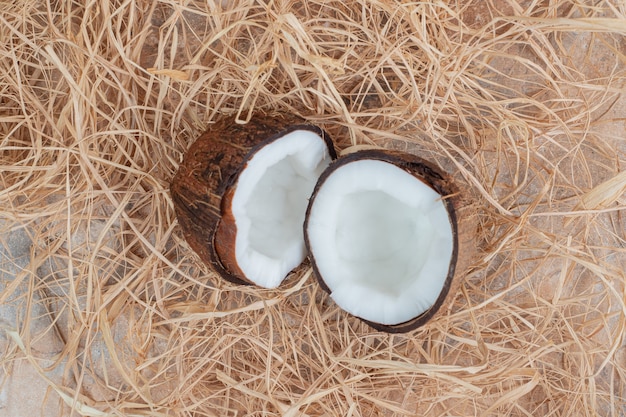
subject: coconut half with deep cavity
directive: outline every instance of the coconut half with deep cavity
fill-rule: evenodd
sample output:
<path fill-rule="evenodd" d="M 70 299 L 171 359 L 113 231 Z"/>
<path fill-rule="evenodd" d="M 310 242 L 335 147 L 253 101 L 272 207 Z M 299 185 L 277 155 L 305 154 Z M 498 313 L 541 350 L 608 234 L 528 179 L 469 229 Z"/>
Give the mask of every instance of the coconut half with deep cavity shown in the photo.
<path fill-rule="evenodd" d="M 396 333 L 413 330 L 424 324 L 451 302 L 459 281 L 458 277 L 466 271 L 474 245 L 475 217 L 451 177 L 430 163 L 410 154 L 386 150 L 367 150 L 355 152 L 339 158 L 322 174 L 314 190 L 308 206 L 305 224 L 305 239 L 314 272 L 320 283 L 339 307 L 364 321 L 377 330 Z"/>
<path fill-rule="evenodd" d="M 234 117 L 225 117 L 215 123 L 192 144 L 172 181 L 170 189 L 178 220 L 188 243 L 204 262 L 208 264 L 225 279 L 238 284 L 254 284 L 267 288 L 276 288 L 293 269 L 300 265 L 306 256 L 302 227 L 309 198 L 319 176 L 336 156 L 332 142 L 326 132 L 296 116 L 276 114 L 255 114 L 247 124 L 237 124 Z"/>

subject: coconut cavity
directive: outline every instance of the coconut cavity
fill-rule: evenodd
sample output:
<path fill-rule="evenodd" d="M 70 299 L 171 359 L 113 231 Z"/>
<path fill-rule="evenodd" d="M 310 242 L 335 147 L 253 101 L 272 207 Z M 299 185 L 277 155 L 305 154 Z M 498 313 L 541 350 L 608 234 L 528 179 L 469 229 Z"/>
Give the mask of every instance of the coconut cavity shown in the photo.
<path fill-rule="evenodd" d="M 413 319 L 433 306 L 441 292 L 448 275 L 453 249 L 453 231 L 445 205 L 439 194 L 419 179 L 388 162 L 377 160 L 356 160 L 340 166 L 331 172 L 319 187 L 311 203 L 306 229 L 309 248 L 319 275 L 331 292 L 331 296 L 338 305 L 349 313 L 375 323 L 394 325 Z"/>
<path fill-rule="evenodd" d="M 322 137 L 310 130 L 297 130 L 289 133 L 261 148 L 248 160 L 245 168 L 240 174 L 232 202 L 232 212 L 236 222 L 237 232 L 235 254 L 240 269 L 250 281 L 267 288 L 275 288 L 283 281 L 287 274 L 304 260 L 306 253 L 302 227 L 309 198 L 318 178 L 331 161 L 327 145 Z"/>

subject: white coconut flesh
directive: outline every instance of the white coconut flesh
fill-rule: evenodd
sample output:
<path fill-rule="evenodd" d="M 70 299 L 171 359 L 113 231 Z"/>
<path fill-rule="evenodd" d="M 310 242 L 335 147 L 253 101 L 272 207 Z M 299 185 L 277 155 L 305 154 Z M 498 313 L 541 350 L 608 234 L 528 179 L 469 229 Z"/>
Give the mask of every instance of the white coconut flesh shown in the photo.
<path fill-rule="evenodd" d="M 248 161 L 244 170 L 240 173 L 232 203 L 232 209 L 237 229 L 235 254 L 238 265 L 246 278 L 258 285 L 267 288 L 275 288 L 282 282 L 288 273 L 302 262 L 306 255 L 303 234 L 303 225 L 308 201 L 317 180 L 322 172 L 329 164 L 331 160 L 326 143 L 320 135 L 308 130 L 295 130 L 259 149 Z"/>
<path fill-rule="evenodd" d="M 331 296 L 338 305 L 349 313 L 370 321 L 386 325 L 403 323 L 418 316 L 433 306 L 441 292 L 448 274 L 453 248 L 453 233 L 447 210 L 440 195 L 420 180 L 390 163 L 377 160 L 358 160 L 346 164 L 333 171 L 319 188 L 310 209 L 307 228 L 310 250 L 322 279 L 331 291 Z"/>

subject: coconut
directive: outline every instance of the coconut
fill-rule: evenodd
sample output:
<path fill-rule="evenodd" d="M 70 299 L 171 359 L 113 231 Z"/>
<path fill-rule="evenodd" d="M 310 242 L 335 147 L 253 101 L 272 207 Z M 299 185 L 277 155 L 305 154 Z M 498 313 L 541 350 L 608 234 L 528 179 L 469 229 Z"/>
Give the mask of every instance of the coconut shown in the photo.
<path fill-rule="evenodd" d="M 315 274 L 323 288 L 328 292 L 339 307 L 366 322 L 376 329 L 391 332 L 405 332 L 417 328 L 433 317 L 454 295 L 453 288 L 458 282 L 457 276 L 464 272 L 473 244 L 470 238 L 474 216 L 458 215 L 467 208 L 459 189 L 449 176 L 431 164 L 414 155 L 387 150 L 367 150 L 346 155 L 332 163 L 319 179 L 309 203 L 304 227 L 306 244 Z"/>
<path fill-rule="evenodd" d="M 188 243 L 204 262 L 208 264 L 224 278 L 232 282 L 242 284 L 254 284 L 267 288 L 276 288 L 291 271 L 303 261 L 306 255 L 302 226 L 309 198 L 319 176 L 336 155 L 331 139 L 322 129 L 292 115 L 272 115 L 258 114 L 245 124 L 238 124 L 234 117 L 223 118 L 197 139 L 189 149 L 171 184 L 171 193 L 178 220 Z"/>

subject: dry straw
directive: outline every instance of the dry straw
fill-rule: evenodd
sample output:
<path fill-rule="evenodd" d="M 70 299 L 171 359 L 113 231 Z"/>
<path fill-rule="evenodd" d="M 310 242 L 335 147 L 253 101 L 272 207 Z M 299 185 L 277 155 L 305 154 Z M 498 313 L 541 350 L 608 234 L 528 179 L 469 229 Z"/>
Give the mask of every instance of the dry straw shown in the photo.
<path fill-rule="evenodd" d="M 3 248 L 20 232 L 31 242 L 22 258 L 3 257 L 1 306 L 16 312 L 13 322 L 3 318 L 2 368 L 10 373 L 17 360 L 26 358 L 50 386 L 49 397 L 58 399 L 58 415 L 189 416 L 283 415 L 288 416 L 450 416 L 618 416 L 626 414 L 625 196 L 626 10 L 621 2 L 534 1 L 478 0 L 465 2 L 337 1 L 47 1 L 3 0 L 0 15 L 0 223 Z M 255 108 L 299 113 L 327 129 L 343 148 L 363 144 L 416 151 L 453 173 L 472 190 L 479 205 L 480 228 L 476 243 L 481 251 L 450 312 L 411 334 L 401 336 L 378 333 L 340 311 L 312 279 L 309 266 L 300 269 L 277 291 L 230 285 L 206 269 L 183 241 L 167 188 L 186 148 L 219 114 L 235 114 L 244 122 Z M 61 379 L 49 374 L 62 368 Z"/>

